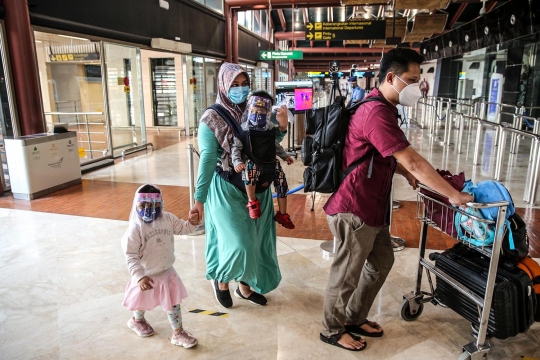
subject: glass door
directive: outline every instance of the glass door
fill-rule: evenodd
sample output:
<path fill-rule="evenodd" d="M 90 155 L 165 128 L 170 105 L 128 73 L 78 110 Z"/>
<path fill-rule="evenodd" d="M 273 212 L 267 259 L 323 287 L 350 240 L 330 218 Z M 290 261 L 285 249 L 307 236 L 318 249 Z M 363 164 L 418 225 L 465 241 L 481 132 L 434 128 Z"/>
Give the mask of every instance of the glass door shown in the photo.
<path fill-rule="evenodd" d="M 108 122 L 114 157 L 120 156 L 123 150 L 146 144 L 146 139 L 142 85 L 142 76 L 140 54 L 140 49 L 135 47 L 114 44 L 104 43 L 104 51 L 105 79 L 108 102 Z"/>
<path fill-rule="evenodd" d="M 177 94 L 176 83 L 175 58 L 150 58 L 152 86 L 153 104 L 153 126 L 178 126 L 177 109 Z"/>
<path fill-rule="evenodd" d="M 206 109 L 206 92 L 204 68 L 204 58 L 186 55 L 185 58 L 186 69 L 185 73 L 187 78 L 185 79 L 187 96 L 187 100 L 188 110 L 185 122 L 186 124 L 186 133 L 191 134 L 197 131 L 200 119 Z"/>
<path fill-rule="evenodd" d="M 14 135 L 19 135 L 17 129 L 13 128 L 14 120 L 12 114 L 15 114 L 15 107 L 13 101 L 13 95 L 11 85 L 11 75 L 7 58 L 6 44 L 4 42 L 4 28 L 3 21 L 0 21 L 0 167 L 0 195 L 6 191 L 11 189 L 8 167 L 4 143 L 4 139 L 14 137 Z"/>

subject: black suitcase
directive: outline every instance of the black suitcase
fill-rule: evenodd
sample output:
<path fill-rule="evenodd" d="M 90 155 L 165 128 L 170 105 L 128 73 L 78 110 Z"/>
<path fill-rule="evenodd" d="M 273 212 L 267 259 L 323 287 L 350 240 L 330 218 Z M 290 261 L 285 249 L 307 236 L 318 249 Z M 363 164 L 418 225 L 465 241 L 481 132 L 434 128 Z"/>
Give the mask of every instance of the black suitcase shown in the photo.
<path fill-rule="evenodd" d="M 527 330 L 533 322 L 533 316 L 536 305 L 536 301 L 532 295 L 532 282 L 518 269 L 507 269 L 500 267 L 497 274 L 488 324 L 488 335 L 503 339 L 516 335 Z M 466 286 L 473 292 L 481 297 L 485 295 L 485 286 L 487 281 L 488 269 L 490 259 L 484 257 L 479 253 L 461 244 L 457 244 L 454 248 L 449 249 L 441 254 L 434 253 L 429 257 L 435 260 L 435 266 L 445 272 Z M 437 284 L 435 295 L 439 301 L 455 311 L 468 320 L 477 328 L 479 324 L 479 314 L 477 306 L 470 300 L 442 280 L 437 279 Z"/>

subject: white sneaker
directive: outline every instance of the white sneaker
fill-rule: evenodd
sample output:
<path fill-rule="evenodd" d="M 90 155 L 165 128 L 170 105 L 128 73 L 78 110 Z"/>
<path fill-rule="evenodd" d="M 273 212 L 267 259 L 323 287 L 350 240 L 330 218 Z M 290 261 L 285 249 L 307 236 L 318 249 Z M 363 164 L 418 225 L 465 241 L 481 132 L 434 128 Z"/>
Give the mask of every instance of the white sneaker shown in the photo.
<path fill-rule="evenodd" d="M 197 339 L 193 337 L 190 333 L 184 330 L 180 331 L 182 332 L 176 333 L 174 331 L 171 339 L 171 343 L 178 346 L 182 346 L 185 348 L 190 348 L 194 346 L 198 343 Z"/>

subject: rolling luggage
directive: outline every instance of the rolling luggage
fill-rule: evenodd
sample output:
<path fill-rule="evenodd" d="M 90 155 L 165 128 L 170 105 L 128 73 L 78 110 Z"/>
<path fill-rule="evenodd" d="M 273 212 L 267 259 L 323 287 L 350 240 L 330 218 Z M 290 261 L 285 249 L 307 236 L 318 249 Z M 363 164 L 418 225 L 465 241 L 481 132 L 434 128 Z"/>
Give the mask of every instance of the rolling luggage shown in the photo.
<path fill-rule="evenodd" d="M 488 324 L 488 334 L 499 339 L 504 339 L 518 334 L 527 330 L 534 321 L 534 314 L 536 310 L 536 298 L 532 289 L 532 283 L 529 277 L 516 267 L 507 267 L 499 266 L 497 274 Z M 460 282 L 480 297 L 484 297 L 490 259 L 485 257 L 476 251 L 463 244 L 458 244 L 452 248 L 440 254 L 434 253 L 429 257 L 435 260 L 435 266 Z M 480 316 L 476 304 L 463 295 L 446 282 L 437 279 L 435 295 L 440 302 L 452 309 L 478 327 Z"/>

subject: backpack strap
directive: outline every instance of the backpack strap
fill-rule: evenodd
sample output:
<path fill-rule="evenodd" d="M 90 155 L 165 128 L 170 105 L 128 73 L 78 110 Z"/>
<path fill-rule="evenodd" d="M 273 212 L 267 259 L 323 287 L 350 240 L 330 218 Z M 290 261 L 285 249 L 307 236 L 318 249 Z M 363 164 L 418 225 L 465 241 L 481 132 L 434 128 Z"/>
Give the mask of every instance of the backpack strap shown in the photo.
<path fill-rule="evenodd" d="M 250 158 L 252 157 L 251 150 L 251 145 L 249 137 L 249 132 L 243 130 L 241 127 L 232 116 L 228 110 L 219 104 L 214 104 L 206 108 L 216 111 L 220 117 L 224 120 L 231 129 L 236 137 L 240 140 L 243 146 L 242 153 Z"/>
<path fill-rule="evenodd" d="M 391 106 L 389 102 L 385 98 L 381 96 L 376 96 L 372 97 L 366 98 L 355 104 L 349 108 L 349 110 L 352 116 L 360 106 L 366 103 L 374 101 L 382 102 L 389 107 L 389 109 L 393 111 Z M 361 159 L 348 166 L 346 170 L 342 171 L 342 180 L 349 174 L 365 160 Z M 374 154 L 372 154 L 370 164 L 370 173 L 368 177 L 371 177 L 371 171 L 373 162 Z M 394 111 L 394 115 L 398 118 L 398 113 Z"/>
<path fill-rule="evenodd" d="M 243 131 L 239 124 L 237 123 L 228 110 L 221 105 L 216 103 L 208 107 L 207 109 L 210 109 L 216 111 L 221 118 L 226 122 L 233 131 L 235 136 L 239 137 L 240 132 Z"/>

